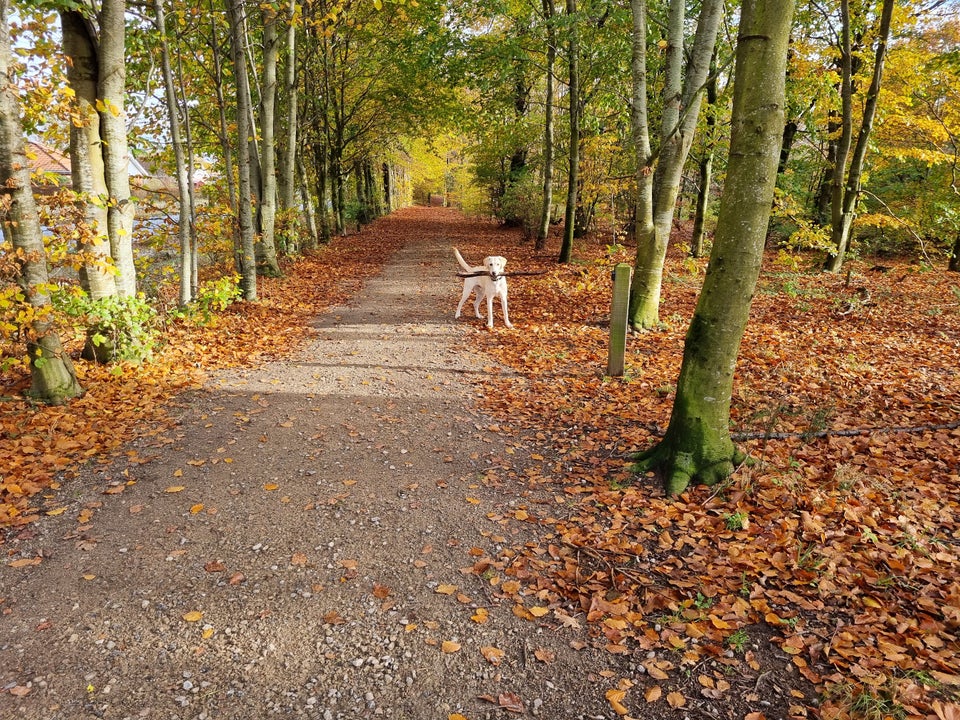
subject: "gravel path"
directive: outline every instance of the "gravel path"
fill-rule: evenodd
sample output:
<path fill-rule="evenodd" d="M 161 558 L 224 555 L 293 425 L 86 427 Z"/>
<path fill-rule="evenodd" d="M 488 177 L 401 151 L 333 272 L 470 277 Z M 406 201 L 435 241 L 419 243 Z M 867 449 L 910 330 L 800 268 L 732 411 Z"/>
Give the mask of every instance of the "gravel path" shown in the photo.
<path fill-rule="evenodd" d="M 33 568 L 0 568 L 0 709 L 0 718 L 72 719 L 81 718 L 389 718 L 497 718 L 522 714 L 549 718 L 616 717 L 602 696 L 629 668 L 600 675 L 618 660 L 592 648 L 583 630 L 521 620 L 495 594 L 496 571 L 482 578 L 462 571 L 484 556 L 499 560 L 509 545 L 525 541 L 494 520 L 518 501 L 522 489 L 486 481 L 508 452 L 513 465 L 533 448 L 509 448 L 470 407 L 482 384 L 482 362 L 469 351 L 471 334 L 483 331 L 481 321 L 451 318 L 459 295 L 450 249 L 459 217 L 434 210 L 429 232 L 415 236 L 349 304 L 318 317 L 318 336 L 294 358 L 214 378 L 204 390 L 183 399 L 179 423 L 159 446 L 137 448 L 151 463 L 95 470 L 63 490 L 71 510 L 39 522 L 28 542 L 45 560 Z M 522 331 L 499 331 L 505 343 L 522 341 Z M 120 494 L 102 494 L 110 482 L 129 482 Z M 383 222 L 413 222 L 401 213 Z"/>

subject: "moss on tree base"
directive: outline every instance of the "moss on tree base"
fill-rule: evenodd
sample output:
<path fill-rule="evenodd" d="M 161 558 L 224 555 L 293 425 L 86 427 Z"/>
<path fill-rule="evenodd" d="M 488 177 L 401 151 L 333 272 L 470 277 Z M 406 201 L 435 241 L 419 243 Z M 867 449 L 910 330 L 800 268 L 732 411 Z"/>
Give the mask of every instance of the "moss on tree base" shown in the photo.
<path fill-rule="evenodd" d="M 660 442 L 647 450 L 639 452 L 632 456 L 633 464 L 630 469 L 638 474 L 654 471 L 662 480 L 665 494 L 675 496 L 685 491 L 692 481 L 710 486 L 727 479 L 746 458 L 746 454 L 737 449 L 729 438 L 714 438 L 712 442 L 690 442 L 689 438 L 673 438 L 669 432 Z"/>

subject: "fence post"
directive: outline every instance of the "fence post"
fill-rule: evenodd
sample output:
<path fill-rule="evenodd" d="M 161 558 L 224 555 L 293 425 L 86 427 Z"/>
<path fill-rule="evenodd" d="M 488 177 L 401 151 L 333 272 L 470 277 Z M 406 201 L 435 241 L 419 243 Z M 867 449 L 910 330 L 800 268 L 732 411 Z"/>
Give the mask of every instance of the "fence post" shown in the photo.
<path fill-rule="evenodd" d="M 630 289 L 633 267 L 625 263 L 620 263 L 613 269 L 613 290 L 607 375 L 613 377 L 623 376 L 624 372 Z"/>

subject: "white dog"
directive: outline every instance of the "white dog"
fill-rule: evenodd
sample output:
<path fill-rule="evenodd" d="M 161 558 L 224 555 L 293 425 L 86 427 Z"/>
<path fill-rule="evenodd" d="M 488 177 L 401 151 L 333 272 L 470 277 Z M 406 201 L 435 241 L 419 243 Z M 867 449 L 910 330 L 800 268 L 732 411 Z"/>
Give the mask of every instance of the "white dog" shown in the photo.
<path fill-rule="evenodd" d="M 489 256 L 483 259 L 483 266 L 469 266 L 455 246 L 453 250 L 462 271 L 470 276 L 464 278 L 462 295 L 454 317 L 459 318 L 463 306 L 473 291 L 476 290 L 477 296 L 474 305 L 476 317 L 483 319 L 479 309 L 482 300 L 486 298 L 487 308 L 487 327 L 493 329 L 493 297 L 499 298 L 504 318 L 504 323 L 507 328 L 513 327 L 509 319 L 507 293 L 507 283 L 505 275 L 506 258 L 499 256 Z"/>

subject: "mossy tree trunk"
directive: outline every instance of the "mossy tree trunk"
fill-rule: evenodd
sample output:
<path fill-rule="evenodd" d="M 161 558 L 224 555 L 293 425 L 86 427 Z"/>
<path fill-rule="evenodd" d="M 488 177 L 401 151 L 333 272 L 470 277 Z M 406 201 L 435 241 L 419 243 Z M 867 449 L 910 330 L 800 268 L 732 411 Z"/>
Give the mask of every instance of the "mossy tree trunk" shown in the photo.
<path fill-rule="evenodd" d="M 11 242 L 18 256 L 19 272 L 18 281 L 29 309 L 25 314 L 29 318 L 25 330 L 31 377 L 30 395 L 44 402 L 58 405 L 80 394 L 81 390 L 72 363 L 50 321 L 49 279 L 39 218 L 30 183 L 29 165 L 25 153 L 25 143 L 18 102 L 16 81 L 11 75 L 12 45 L 7 22 L 8 10 L 7 0 L 0 0 L 0 185 L 3 189 L 0 198 L 2 232 Z"/>
<path fill-rule="evenodd" d="M 748 0 L 743 3 L 737 50 L 729 164 L 709 266 L 686 340 L 675 402 L 666 435 L 659 444 L 635 457 L 637 471 L 659 471 L 667 493 L 673 495 L 683 492 L 691 481 L 713 484 L 729 476 L 743 458 L 732 442 L 728 426 L 735 365 L 758 277 L 771 206 L 784 121 L 784 86 L 786 53 L 793 8 L 792 0 Z"/>

